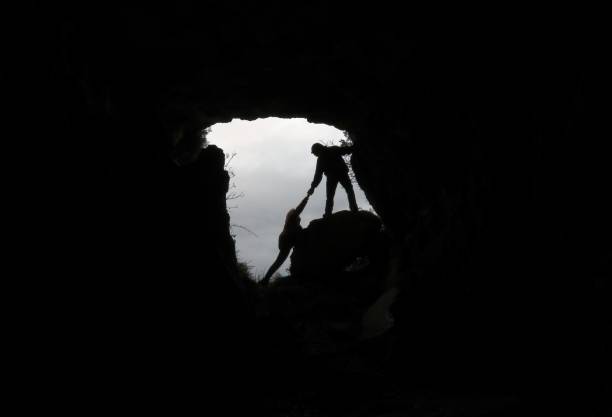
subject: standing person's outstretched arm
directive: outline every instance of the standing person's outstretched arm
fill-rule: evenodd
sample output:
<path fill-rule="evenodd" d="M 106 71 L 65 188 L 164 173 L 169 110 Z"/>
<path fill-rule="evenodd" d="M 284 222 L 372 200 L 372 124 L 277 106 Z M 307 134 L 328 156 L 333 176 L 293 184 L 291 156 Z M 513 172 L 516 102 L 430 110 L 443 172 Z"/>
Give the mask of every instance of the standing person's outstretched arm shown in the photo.
<path fill-rule="evenodd" d="M 322 159 L 318 157 L 316 166 L 315 175 L 311 184 L 311 187 L 308 193 L 311 194 L 314 190 L 320 183 L 322 179 L 323 173 L 323 166 L 321 160 Z"/>

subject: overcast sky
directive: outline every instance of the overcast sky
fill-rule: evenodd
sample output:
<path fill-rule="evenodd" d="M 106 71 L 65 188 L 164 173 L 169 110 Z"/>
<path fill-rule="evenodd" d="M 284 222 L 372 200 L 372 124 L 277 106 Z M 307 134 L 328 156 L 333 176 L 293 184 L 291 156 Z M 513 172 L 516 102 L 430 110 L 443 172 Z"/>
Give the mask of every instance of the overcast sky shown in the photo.
<path fill-rule="evenodd" d="M 252 265 L 254 274 L 262 276 L 278 254 L 278 236 L 282 230 L 287 210 L 296 207 L 305 196 L 314 175 L 316 159 L 310 152 L 311 145 L 316 142 L 336 142 L 344 138 L 342 131 L 327 125 L 310 123 L 303 119 L 266 118 L 253 121 L 235 120 L 229 123 L 213 125 L 207 137 L 208 143 L 217 145 L 227 153 L 237 152 L 229 167 L 236 175 L 232 180 L 237 187 L 232 191 L 244 193 L 243 197 L 228 202 L 232 224 L 246 227 L 256 235 L 234 226 L 232 231 L 236 236 L 238 258 Z M 325 199 L 325 176 L 311 198 L 302 215 L 301 226 L 306 227 L 311 220 L 321 217 L 324 211 Z M 343 188 L 338 184 L 333 212 L 348 209 L 348 201 Z M 358 185 L 354 184 L 356 198 L 360 209 L 369 209 L 370 205 Z M 277 271 L 284 274 L 289 266 L 289 259 Z"/>

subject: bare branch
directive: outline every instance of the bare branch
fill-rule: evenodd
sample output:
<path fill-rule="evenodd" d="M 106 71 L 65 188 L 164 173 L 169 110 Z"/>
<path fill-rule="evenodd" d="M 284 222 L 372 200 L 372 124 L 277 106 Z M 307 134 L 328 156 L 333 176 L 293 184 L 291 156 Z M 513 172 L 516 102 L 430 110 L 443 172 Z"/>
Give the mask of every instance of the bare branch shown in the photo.
<path fill-rule="evenodd" d="M 225 154 L 225 162 L 224 167 L 227 169 L 232 160 L 234 159 L 237 154 L 237 152 L 234 152 L 230 154 L 228 153 Z"/>
<path fill-rule="evenodd" d="M 244 197 L 244 192 L 231 192 L 226 195 L 226 201 L 228 201 Z"/>
<path fill-rule="evenodd" d="M 260 237 L 258 235 L 246 227 L 241 225 L 233 224 L 232 224 L 229 226 L 239 228 L 244 230 L 248 232 L 256 237 Z"/>

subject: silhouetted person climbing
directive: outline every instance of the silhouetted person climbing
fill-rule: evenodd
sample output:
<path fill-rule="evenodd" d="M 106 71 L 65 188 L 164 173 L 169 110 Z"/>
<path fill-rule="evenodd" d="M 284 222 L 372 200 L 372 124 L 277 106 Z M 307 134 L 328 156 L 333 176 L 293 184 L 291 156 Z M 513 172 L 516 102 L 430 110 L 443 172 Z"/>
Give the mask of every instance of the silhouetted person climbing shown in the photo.
<path fill-rule="evenodd" d="M 358 211 L 358 207 L 356 201 L 351 181 L 348 174 L 348 168 L 341 155 L 347 155 L 353 151 L 353 146 L 348 147 L 328 146 L 317 143 L 312 145 L 311 151 L 317 158 L 317 162 L 315 175 L 307 194 L 312 195 L 312 194 L 321 181 L 323 173 L 327 176 L 326 189 L 326 204 L 324 217 L 328 217 L 332 214 L 335 192 L 339 182 L 346 191 L 351 211 Z"/>
<path fill-rule="evenodd" d="M 301 220 L 300 215 L 307 203 L 310 195 L 309 193 L 296 208 L 292 209 L 287 213 L 284 228 L 279 237 L 278 245 L 280 251 L 274 263 L 271 265 L 262 281 L 262 284 L 267 285 L 271 277 L 287 258 L 291 250 L 295 245 L 298 238 L 303 229 L 300 223 Z"/>

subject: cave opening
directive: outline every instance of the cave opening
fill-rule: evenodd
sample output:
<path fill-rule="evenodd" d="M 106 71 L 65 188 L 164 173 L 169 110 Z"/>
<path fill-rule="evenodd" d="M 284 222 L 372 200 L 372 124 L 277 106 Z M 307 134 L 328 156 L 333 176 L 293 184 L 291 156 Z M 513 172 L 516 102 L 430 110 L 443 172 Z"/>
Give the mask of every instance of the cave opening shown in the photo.
<path fill-rule="evenodd" d="M 327 124 L 310 122 L 304 118 L 265 117 L 254 120 L 234 119 L 227 123 L 217 123 L 206 129 L 206 143 L 218 146 L 226 155 L 225 166 L 231 177 L 230 186 L 226 199 L 239 262 L 248 267 L 254 278 L 260 280 L 278 253 L 278 240 L 288 210 L 297 206 L 305 196 L 315 173 L 316 159 L 311 153 L 311 144 L 320 143 L 330 146 L 345 146 L 352 143 L 348 132 Z M 315 190 L 301 215 L 301 223 L 304 228 L 313 220 L 321 218 L 324 211 L 326 198 L 325 179 Z M 373 211 L 350 166 L 350 154 L 344 157 L 347 163 L 357 203 L 361 210 Z M 338 186 L 334 200 L 334 212 L 350 209 L 347 195 L 342 187 Z M 277 274 L 284 275 L 289 265 L 288 259 L 278 269 Z"/>

